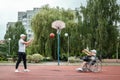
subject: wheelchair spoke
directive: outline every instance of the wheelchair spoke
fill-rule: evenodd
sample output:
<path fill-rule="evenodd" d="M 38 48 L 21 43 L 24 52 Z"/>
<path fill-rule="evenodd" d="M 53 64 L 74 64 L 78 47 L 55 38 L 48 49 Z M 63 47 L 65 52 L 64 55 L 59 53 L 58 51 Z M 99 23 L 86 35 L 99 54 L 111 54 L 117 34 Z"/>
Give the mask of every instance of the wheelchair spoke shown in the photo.
<path fill-rule="evenodd" d="M 100 72 L 102 68 L 102 66 L 101 61 L 97 60 L 95 61 L 97 62 L 93 63 L 95 64 L 90 66 L 90 70 L 93 72 Z"/>

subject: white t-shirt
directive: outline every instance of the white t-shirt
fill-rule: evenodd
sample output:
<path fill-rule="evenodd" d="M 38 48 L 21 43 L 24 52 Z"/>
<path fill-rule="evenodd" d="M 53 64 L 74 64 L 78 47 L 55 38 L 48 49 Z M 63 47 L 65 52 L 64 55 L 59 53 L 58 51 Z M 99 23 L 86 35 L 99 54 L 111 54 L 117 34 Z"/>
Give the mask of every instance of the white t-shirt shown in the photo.
<path fill-rule="evenodd" d="M 24 42 L 26 42 L 22 39 L 20 39 L 18 44 L 19 46 L 18 52 L 25 52 L 25 46 Z"/>

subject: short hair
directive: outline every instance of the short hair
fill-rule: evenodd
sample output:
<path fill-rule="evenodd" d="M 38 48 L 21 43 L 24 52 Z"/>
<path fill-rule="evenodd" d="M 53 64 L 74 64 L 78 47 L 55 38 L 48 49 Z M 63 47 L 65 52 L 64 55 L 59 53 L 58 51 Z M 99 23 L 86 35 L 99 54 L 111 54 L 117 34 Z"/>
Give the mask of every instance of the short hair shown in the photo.
<path fill-rule="evenodd" d="M 20 37 L 27 36 L 25 34 L 21 34 Z"/>

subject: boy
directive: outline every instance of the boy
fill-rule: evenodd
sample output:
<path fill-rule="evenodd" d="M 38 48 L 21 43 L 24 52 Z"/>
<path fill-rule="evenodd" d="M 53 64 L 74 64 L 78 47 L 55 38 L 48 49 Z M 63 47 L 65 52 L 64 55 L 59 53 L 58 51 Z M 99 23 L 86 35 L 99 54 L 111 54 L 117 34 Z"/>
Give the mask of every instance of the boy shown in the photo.
<path fill-rule="evenodd" d="M 95 55 L 96 57 L 96 52 L 98 52 L 94 49 L 90 51 L 86 49 L 82 50 L 82 52 L 88 55 L 85 57 L 84 57 L 83 61 L 84 61 L 81 65 L 81 67 L 76 69 L 77 70 L 83 71 L 83 67 L 86 63 L 91 61 L 93 57 L 93 60 Z"/>

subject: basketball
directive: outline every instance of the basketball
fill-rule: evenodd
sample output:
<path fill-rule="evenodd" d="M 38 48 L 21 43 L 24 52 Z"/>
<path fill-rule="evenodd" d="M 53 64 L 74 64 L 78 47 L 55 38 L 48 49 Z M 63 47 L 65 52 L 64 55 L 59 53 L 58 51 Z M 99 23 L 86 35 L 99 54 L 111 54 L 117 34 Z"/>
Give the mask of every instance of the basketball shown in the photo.
<path fill-rule="evenodd" d="M 54 38 L 55 34 L 54 33 L 50 33 L 50 38 Z"/>

